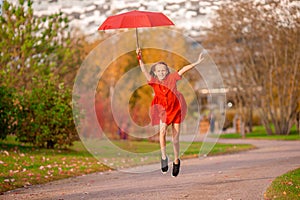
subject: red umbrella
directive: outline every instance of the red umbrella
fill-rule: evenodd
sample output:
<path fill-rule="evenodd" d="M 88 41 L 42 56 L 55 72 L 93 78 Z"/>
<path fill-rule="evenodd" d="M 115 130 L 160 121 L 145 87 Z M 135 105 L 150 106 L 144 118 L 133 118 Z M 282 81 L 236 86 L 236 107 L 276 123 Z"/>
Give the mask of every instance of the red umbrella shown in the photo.
<path fill-rule="evenodd" d="M 133 11 L 132 11 L 116 15 L 108 17 L 102 24 L 98 29 L 99 30 L 115 29 L 126 28 L 136 28 L 137 43 L 137 47 L 139 47 L 138 39 L 138 35 L 137 28 L 142 27 L 150 27 L 163 26 L 174 25 L 174 23 L 166 16 L 162 13 L 158 12 L 140 11 L 135 10 Z"/>

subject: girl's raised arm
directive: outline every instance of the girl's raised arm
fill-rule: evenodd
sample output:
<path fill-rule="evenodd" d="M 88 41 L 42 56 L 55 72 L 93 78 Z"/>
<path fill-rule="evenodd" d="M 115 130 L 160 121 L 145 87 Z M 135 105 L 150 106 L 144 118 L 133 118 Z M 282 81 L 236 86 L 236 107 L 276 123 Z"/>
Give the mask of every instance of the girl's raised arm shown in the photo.
<path fill-rule="evenodd" d="M 136 51 L 138 60 L 141 70 L 145 76 L 148 82 L 149 81 L 151 80 L 151 76 L 150 74 L 146 69 L 144 64 L 142 60 L 142 54 L 141 49 L 137 48 Z"/>
<path fill-rule="evenodd" d="M 178 71 L 178 73 L 180 76 L 184 74 L 186 72 L 193 68 L 197 65 L 200 64 L 204 59 L 203 54 L 202 52 L 199 56 L 197 61 L 196 62 L 185 66 Z"/>

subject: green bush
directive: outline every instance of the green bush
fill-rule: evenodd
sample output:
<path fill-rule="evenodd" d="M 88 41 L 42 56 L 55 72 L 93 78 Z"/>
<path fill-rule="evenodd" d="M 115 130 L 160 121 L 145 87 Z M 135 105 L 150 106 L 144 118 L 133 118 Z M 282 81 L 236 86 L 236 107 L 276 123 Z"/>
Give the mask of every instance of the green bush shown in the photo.
<path fill-rule="evenodd" d="M 12 134 L 13 134 L 16 128 L 17 122 L 17 111 L 18 107 L 14 105 L 16 104 L 15 94 L 15 90 L 11 88 L 0 86 L 0 139 L 5 139 L 7 135 Z"/>
<path fill-rule="evenodd" d="M 0 93 L 0 138 L 5 138 L 7 134 L 16 134 L 18 140 L 22 142 L 31 143 L 40 147 L 57 148 L 63 148 L 69 145 L 78 138 L 73 119 L 72 108 L 71 104 L 72 98 L 71 88 L 77 68 L 81 62 L 81 50 L 78 46 L 78 39 L 71 37 L 71 34 L 61 34 L 67 33 L 69 24 L 67 17 L 61 12 L 47 16 L 38 17 L 34 15 L 33 0 L 19 0 L 16 5 L 7 1 L 3 2 L 3 14 L 0 18 L 0 46 L 1 50 L 0 63 L 0 86 L 2 86 Z M 68 88 L 65 87 L 61 82 L 68 84 Z M 12 91 L 8 88 L 14 88 Z"/>
<path fill-rule="evenodd" d="M 65 88 L 63 84 L 56 86 L 53 82 L 49 81 L 42 82 L 34 81 L 37 86 L 30 91 L 25 91 L 21 97 L 20 95 L 21 114 L 20 125 L 16 134 L 17 138 L 20 142 L 31 143 L 39 147 L 54 148 L 64 148 L 73 144 L 74 141 L 78 140 L 78 136 L 73 119 L 72 107 L 71 103 L 72 99 L 72 94 L 70 88 Z"/>

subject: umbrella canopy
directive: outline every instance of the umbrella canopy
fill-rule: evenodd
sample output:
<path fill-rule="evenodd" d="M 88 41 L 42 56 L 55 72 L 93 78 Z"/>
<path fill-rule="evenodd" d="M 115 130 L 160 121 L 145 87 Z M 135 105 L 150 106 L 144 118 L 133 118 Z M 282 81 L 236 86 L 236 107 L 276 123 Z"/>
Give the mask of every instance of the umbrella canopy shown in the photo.
<path fill-rule="evenodd" d="M 142 27 L 150 27 L 165 26 L 174 25 L 174 23 L 166 16 L 162 13 L 158 12 L 140 11 L 135 10 L 133 11 L 132 11 L 116 15 L 108 17 L 102 24 L 98 29 L 99 30 L 115 29 L 126 28 L 136 28 L 137 42 L 137 46 L 139 47 L 138 43 L 138 39 L 137 28 Z"/>

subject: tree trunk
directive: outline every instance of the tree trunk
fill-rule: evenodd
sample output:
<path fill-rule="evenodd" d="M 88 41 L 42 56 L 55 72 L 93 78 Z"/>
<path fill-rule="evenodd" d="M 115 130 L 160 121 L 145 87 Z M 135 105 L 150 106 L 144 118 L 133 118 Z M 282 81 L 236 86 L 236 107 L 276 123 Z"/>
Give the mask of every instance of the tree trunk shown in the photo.
<path fill-rule="evenodd" d="M 252 132 L 253 128 L 252 129 L 253 125 L 253 102 L 251 99 L 251 103 L 249 111 L 249 123 L 248 121 L 249 132 Z"/>
<path fill-rule="evenodd" d="M 240 129 L 241 135 L 243 139 L 246 138 L 245 126 L 245 122 L 242 120 L 240 120 Z"/>
<path fill-rule="evenodd" d="M 298 134 L 300 135 L 300 112 L 297 113 L 296 121 Z"/>

